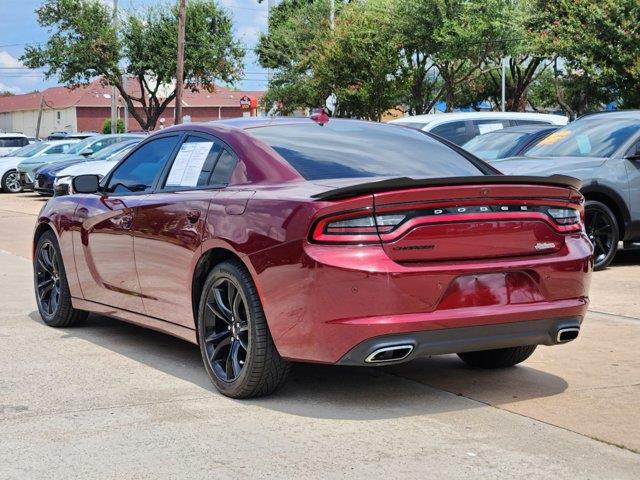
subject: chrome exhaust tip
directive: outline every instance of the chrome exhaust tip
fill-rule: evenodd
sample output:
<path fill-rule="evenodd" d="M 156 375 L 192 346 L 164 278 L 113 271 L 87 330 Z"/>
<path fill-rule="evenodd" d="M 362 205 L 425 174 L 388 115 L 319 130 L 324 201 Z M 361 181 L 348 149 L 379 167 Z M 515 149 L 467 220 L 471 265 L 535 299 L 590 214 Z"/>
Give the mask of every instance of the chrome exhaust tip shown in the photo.
<path fill-rule="evenodd" d="M 380 348 L 376 350 L 365 358 L 365 363 L 380 363 L 393 362 L 405 359 L 414 349 L 413 345 L 399 345 L 395 346 L 392 346 Z"/>
<path fill-rule="evenodd" d="M 556 338 L 557 343 L 565 343 L 573 340 L 577 338 L 579 333 L 579 327 L 571 327 L 567 328 L 562 328 L 558 330 Z"/>

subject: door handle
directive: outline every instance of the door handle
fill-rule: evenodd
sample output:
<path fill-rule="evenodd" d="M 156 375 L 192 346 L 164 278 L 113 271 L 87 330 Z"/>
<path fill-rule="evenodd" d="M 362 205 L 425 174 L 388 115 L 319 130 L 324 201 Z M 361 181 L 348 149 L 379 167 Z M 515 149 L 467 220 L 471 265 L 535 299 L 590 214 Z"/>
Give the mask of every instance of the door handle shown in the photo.
<path fill-rule="evenodd" d="M 196 223 L 199 219 L 201 215 L 201 212 L 198 210 L 194 210 L 187 212 L 187 215 L 186 215 L 188 219 L 191 223 Z"/>

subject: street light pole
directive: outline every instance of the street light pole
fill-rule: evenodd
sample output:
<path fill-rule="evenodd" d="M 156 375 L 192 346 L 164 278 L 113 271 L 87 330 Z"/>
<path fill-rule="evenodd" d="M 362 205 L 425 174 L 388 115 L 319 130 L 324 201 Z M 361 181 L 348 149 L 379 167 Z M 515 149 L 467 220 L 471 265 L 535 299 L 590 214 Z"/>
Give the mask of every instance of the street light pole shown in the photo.
<path fill-rule="evenodd" d="M 335 25 L 335 0 L 330 0 L 330 26 L 332 30 L 334 29 Z"/>
<path fill-rule="evenodd" d="M 184 63 L 185 35 L 186 13 L 186 0 L 179 0 L 178 21 L 177 59 L 176 72 L 176 89 L 174 115 L 174 124 L 182 124 L 182 95 L 183 91 Z"/>
<path fill-rule="evenodd" d="M 504 112 L 506 111 L 506 57 L 502 57 L 502 65 L 501 88 L 501 111 Z"/>
<path fill-rule="evenodd" d="M 115 86 L 112 86 L 111 91 L 111 133 L 113 134 L 117 133 L 117 90 Z M 113 19 L 112 19 L 115 31 L 117 37 L 117 20 L 118 4 L 118 0 L 113 0 Z"/>

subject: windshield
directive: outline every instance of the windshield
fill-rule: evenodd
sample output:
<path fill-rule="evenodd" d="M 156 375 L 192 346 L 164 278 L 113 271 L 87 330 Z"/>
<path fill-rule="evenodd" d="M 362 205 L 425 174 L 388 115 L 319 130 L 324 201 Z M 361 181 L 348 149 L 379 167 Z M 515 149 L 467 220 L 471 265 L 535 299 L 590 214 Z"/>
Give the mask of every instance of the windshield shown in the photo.
<path fill-rule="evenodd" d="M 472 153 L 483 160 L 490 160 L 504 158 L 509 155 L 509 153 L 518 143 L 526 138 L 528 134 L 519 132 L 501 132 L 499 133 L 489 133 L 475 137 L 464 144 L 462 148 Z"/>
<path fill-rule="evenodd" d="M 21 157 L 29 158 L 34 156 L 38 153 L 44 150 L 49 147 L 49 144 L 38 144 L 28 145 L 19 149 L 15 151 L 11 152 L 10 156 Z"/>
<path fill-rule="evenodd" d="M 101 150 L 91 155 L 91 159 L 102 160 L 109 160 L 112 156 L 125 149 L 129 148 L 138 143 L 138 141 L 133 142 L 123 142 L 112 145 Z"/>
<path fill-rule="evenodd" d="M 434 178 L 461 176 L 483 175 L 479 168 L 457 152 L 425 134 L 417 131 L 386 124 L 350 121 L 330 121 L 323 125 L 314 123 L 274 125 L 247 130 L 274 149 L 307 180 L 365 177 L 391 177 Z"/>
<path fill-rule="evenodd" d="M 118 152 L 111 155 L 107 160 L 107 161 L 112 162 L 117 162 L 121 160 L 123 158 L 132 150 L 135 145 L 136 144 L 131 144 L 126 148 Z"/>
<path fill-rule="evenodd" d="M 551 134 L 540 142 L 524 155 L 531 157 L 559 157 L 566 156 L 589 157 L 610 157 L 627 141 L 640 130 L 640 119 L 608 118 L 596 115 L 576 121 Z"/>
<path fill-rule="evenodd" d="M 94 137 L 89 137 L 75 144 L 65 153 L 76 155 L 78 154 L 98 140 L 98 138 Z"/>

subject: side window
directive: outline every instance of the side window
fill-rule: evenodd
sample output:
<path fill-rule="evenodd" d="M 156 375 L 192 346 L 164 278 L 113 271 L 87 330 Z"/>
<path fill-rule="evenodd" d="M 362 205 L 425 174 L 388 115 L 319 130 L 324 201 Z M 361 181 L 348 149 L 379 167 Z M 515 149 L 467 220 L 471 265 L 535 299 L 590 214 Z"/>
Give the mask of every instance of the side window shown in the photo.
<path fill-rule="evenodd" d="M 473 136 L 481 135 L 488 132 L 501 129 L 506 128 L 511 126 L 509 120 L 493 119 L 488 119 L 484 120 L 472 120 L 472 132 Z"/>
<path fill-rule="evenodd" d="M 164 185 L 167 188 L 195 187 L 211 185 L 211 177 L 222 148 L 220 144 L 212 139 L 190 135 L 182 144 L 179 151 L 174 160 Z"/>
<path fill-rule="evenodd" d="M 212 184 L 228 184 L 232 174 L 237 164 L 237 158 L 230 152 L 226 149 L 224 149 L 221 154 L 219 159 L 215 166 L 212 178 L 209 183 Z"/>
<path fill-rule="evenodd" d="M 468 138 L 466 128 L 466 121 L 455 121 L 453 122 L 447 123 L 434 127 L 430 132 L 446 139 L 458 145 L 465 143 Z"/>
<path fill-rule="evenodd" d="M 151 190 L 156 179 L 178 142 L 180 136 L 174 135 L 152 140 L 143 145 L 134 152 L 121 164 L 117 168 L 112 175 L 106 188 L 106 193 L 118 193 L 145 192 Z"/>
<path fill-rule="evenodd" d="M 551 123 L 549 122 L 535 120 L 519 119 L 515 121 L 518 126 L 525 125 L 551 125 Z"/>
<path fill-rule="evenodd" d="M 106 139 L 100 140 L 94 143 L 89 147 L 88 148 L 90 151 L 94 153 L 102 149 L 119 141 L 117 138 L 113 137 L 112 138 L 108 138 Z"/>

